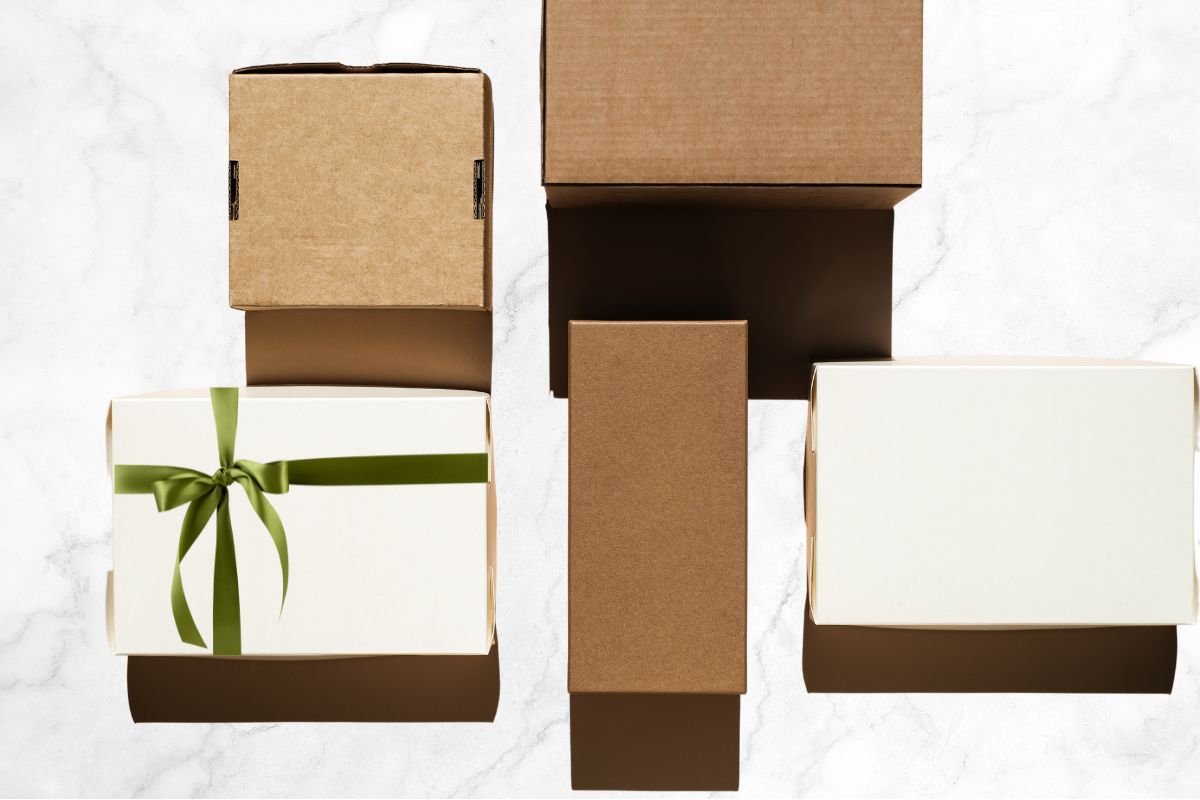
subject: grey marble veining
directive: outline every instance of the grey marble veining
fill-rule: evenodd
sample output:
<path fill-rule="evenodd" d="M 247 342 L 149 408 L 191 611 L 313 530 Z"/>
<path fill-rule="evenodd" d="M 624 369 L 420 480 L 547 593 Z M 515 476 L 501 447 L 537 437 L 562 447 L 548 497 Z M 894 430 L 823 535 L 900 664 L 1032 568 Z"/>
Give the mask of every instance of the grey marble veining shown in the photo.
<path fill-rule="evenodd" d="M 0 676 L 0 795 L 561 795 L 570 791 L 566 673 L 566 404 L 548 396 L 546 230 L 539 176 L 538 68 L 540 4 L 535 0 L 207 3 L 9 1 L 0 6 Z M 503 638 L 501 705 L 493 725 L 132 725 L 124 693 L 124 660 L 109 656 L 104 638 L 104 575 L 111 562 L 110 500 L 104 465 L 103 422 L 110 397 L 161 389 L 239 383 L 244 379 L 242 314 L 226 308 L 226 75 L 237 66 L 288 61 L 419 61 L 483 67 L 495 91 L 495 406 L 501 506 L 499 627 Z M 924 188 L 896 209 L 893 349 L 898 354 L 1062 354 L 1200 362 L 1200 12 L 1191 2 L 928 2 L 925 26 Z M 742 703 L 741 793 L 745 795 L 1200 795 L 1200 631 L 1183 628 L 1173 696 L 808 695 L 800 671 L 803 606 L 801 460 L 805 404 L 755 401 L 750 418 L 749 691 Z"/>

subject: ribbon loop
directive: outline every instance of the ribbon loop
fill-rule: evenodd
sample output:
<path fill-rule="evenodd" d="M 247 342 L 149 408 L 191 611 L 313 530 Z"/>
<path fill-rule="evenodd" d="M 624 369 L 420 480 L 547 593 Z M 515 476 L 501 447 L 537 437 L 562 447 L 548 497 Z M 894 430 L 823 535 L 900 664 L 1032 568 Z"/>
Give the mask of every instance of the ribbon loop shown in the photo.
<path fill-rule="evenodd" d="M 152 488 L 158 510 L 162 512 L 194 501 L 212 491 L 216 484 L 213 478 L 205 476 L 180 475 L 154 482 Z"/>
<path fill-rule="evenodd" d="M 265 464 L 247 460 L 239 460 L 234 463 L 234 467 L 252 479 L 261 491 L 272 494 L 280 494 L 289 492 L 289 461 L 278 461 Z"/>

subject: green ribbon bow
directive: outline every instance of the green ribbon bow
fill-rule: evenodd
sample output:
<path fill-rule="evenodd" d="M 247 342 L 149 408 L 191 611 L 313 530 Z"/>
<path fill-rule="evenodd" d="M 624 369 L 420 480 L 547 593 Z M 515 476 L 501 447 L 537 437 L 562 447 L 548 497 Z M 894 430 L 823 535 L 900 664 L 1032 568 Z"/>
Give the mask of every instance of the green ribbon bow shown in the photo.
<path fill-rule="evenodd" d="M 212 388 L 210 392 L 216 428 L 220 468 L 210 476 L 189 468 L 165 466 L 121 465 L 114 466 L 114 491 L 118 494 L 153 494 L 160 513 L 188 503 L 180 534 L 171 591 L 172 612 L 181 641 L 201 647 L 207 647 L 195 624 L 184 594 L 180 568 L 182 561 L 213 515 L 217 515 L 213 605 L 213 653 L 219 655 L 241 655 L 240 601 L 235 550 L 229 510 L 229 486 L 238 482 L 275 543 L 282 572 L 281 613 L 286 597 L 289 579 L 287 542 L 282 522 L 265 495 L 286 493 L 291 485 L 335 486 L 464 483 L 488 482 L 488 453 L 336 457 L 262 463 L 234 458 L 238 405 L 238 388 Z"/>

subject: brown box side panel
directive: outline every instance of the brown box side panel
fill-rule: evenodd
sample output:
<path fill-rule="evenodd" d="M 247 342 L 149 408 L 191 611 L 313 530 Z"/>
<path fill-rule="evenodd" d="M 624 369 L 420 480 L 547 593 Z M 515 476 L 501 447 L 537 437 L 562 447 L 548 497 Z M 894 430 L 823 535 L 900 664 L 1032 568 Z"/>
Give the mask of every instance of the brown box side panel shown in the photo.
<path fill-rule="evenodd" d="M 487 656 L 385 656 L 300 660 L 263 660 L 232 658 L 132 656 L 128 658 L 127 675 L 130 712 L 135 722 L 281 722 L 285 721 L 420 722 L 493 722 L 498 705 L 500 689 L 498 641 Z"/>
<path fill-rule="evenodd" d="M 890 209 L 917 190 L 920 186 L 820 186 L 810 185 L 788 186 L 706 185 L 637 185 L 547 184 L 545 188 L 548 205 L 555 208 L 579 208 L 621 206 L 683 206 L 766 209 Z"/>
<path fill-rule="evenodd" d="M 571 389 L 569 447 L 569 690 L 575 692 L 744 693 L 746 684 L 746 369 L 747 325 L 743 322 L 575 322 L 570 322 Z"/>
<path fill-rule="evenodd" d="M 238 216 L 229 222 L 230 305 L 241 309 L 415 307 L 489 309 L 488 270 L 490 219 L 474 214 L 475 160 L 485 160 L 490 181 L 490 84 L 480 72 L 391 73 L 367 72 L 340 74 L 235 74 L 230 76 L 230 160 L 238 162 Z"/>
<path fill-rule="evenodd" d="M 715 183 L 920 185 L 921 181 L 922 89 L 922 0 L 859 0 L 839 3 L 817 0 L 546 0 L 544 30 L 544 183 L 707 184 Z"/>
<path fill-rule="evenodd" d="M 550 388 L 557 397 L 568 396 L 567 323 L 573 319 L 636 320 L 746 319 L 754 332 L 749 345 L 749 393 L 753 399 L 808 399 L 812 362 L 891 356 L 893 211 L 821 211 L 690 208 L 548 208 L 547 213 L 549 244 Z"/>
<path fill-rule="evenodd" d="M 1176 669 L 1177 633 L 1173 626 L 1112 627 L 1048 630 L 981 631 L 915 630 L 814 624 L 806 604 L 802 660 L 805 685 L 809 692 L 869 693 L 874 692 L 1127 693 L 1171 693 Z"/>
<path fill-rule="evenodd" d="M 573 790 L 642 791 L 737 791 L 739 787 L 740 695 L 673 694 L 571 694 L 570 703 L 571 769 Z"/>
<path fill-rule="evenodd" d="M 492 320 L 491 312 L 420 309 L 300 309 L 245 312 L 245 332 L 247 383 L 251 385 L 332 385 L 387 386 L 457 389 L 491 392 Z"/>

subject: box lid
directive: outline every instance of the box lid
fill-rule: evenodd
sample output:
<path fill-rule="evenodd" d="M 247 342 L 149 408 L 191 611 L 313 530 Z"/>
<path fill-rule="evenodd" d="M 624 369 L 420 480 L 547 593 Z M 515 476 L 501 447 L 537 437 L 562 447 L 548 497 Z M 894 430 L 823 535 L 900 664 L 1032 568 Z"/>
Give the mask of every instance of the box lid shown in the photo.
<path fill-rule="evenodd" d="M 1196 591 L 1193 530 L 1193 478 L 1196 429 L 1196 376 L 1190 366 L 1102 359 L 959 357 L 817 364 L 815 368 L 807 450 L 806 511 L 809 527 L 809 578 L 814 622 L 821 624 L 951 627 L 1179 624 L 1195 620 Z"/>
<path fill-rule="evenodd" d="M 490 308 L 491 97 L 488 76 L 475 69 L 408 64 L 349 67 L 338 64 L 287 64 L 245 68 L 230 75 L 230 306 L 246 309 L 317 307 L 401 307 Z"/>
<path fill-rule="evenodd" d="M 867 0 L 851 3 L 775 0 L 748 3 L 733 0 L 545 0 L 543 38 L 543 182 L 547 184 L 693 184 L 919 186 L 921 179 L 922 77 L 922 0 Z"/>
<path fill-rule="evenodd" d="M 489 394 L 473 391 L 384 387 L 280 386 L 239 388 L 231 444 L 237 457 L 284 463 L 285 487 L 262 487 L 287 539 L 280 552 L 245 491 L 231 488 L 226 500 L 236 551 L 243 656 L 308 656 L 413 653 L 486 655 L 495 640 L 496 497 Z M 169 465 L 206 474 L 221 465 L 212 396 L 209 389 L 183 389 L 114 399 L 106 426 L 108 470 L 113 478 L 113 572 L 108 592 L 107 617 L 110 648 L 119 655 L 210 655 L 213 639 L 214 566 L 218 523 L 208 522 L 178 564 L 202 647 L 184 643 L 173 618 L 171 567 L 176 560 L 181 523 L 191 511 L 180 507 L 158 512 L 154 496 L 120 487 L 119 465 Z M 359 473 L 343 483 L 313 476 L 310 459 L 486 453 L 486 484 L 477 469 L 470 480 L 372 479 Z M 290 573 L 282 605 L 284 563 Z"/>
<path fill-rule="evenodd" d="M 658 692 L 745 693 L 746 551 L 747 324 L 743 322 L 570 322 L 569 649 L 569 690 L 573 692 Z"/>

